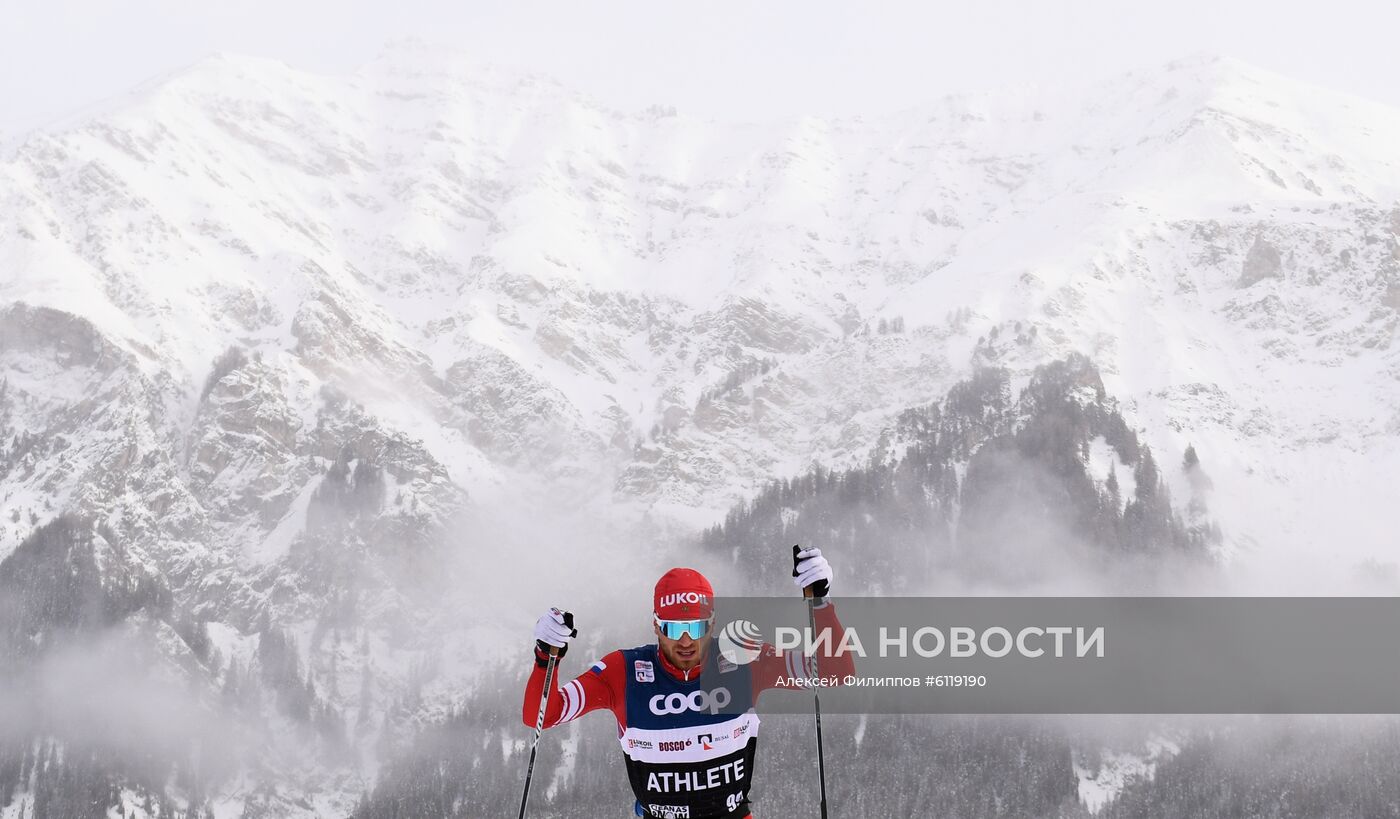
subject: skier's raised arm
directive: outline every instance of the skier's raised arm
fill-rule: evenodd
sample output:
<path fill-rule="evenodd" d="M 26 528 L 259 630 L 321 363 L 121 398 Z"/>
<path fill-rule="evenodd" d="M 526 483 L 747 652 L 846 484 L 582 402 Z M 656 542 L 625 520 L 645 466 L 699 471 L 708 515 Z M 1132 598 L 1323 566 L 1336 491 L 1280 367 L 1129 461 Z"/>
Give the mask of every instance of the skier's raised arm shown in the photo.
<path fill-rule="evenodd" d="M 548 699 L 543 727 L 548 728 L 568 722 L 588 712 L 604 708 L 611 709 L 622 700 L 617 692 L 622 690 L 619 677 L 623 663 L 621 652 L 612 652 L 573 680 L 557 688 Z M 537 722 L 551 646 L 560 659 L 566 654 L 570 642 L 577 634 L 577 630 L 566 624 L 566 613 L 557 608 L 552 608 L 538 619 L 535 629 L 535 664 L 526 687 L 522 709 L 522 720 L 527 727 L 534 727 Z"/>
<path fill-rule="evenodd" d="M 794 552 L 794 582 L 813 602 L 814 637 L 828 631 L 830 637 L 819 641 L 820 651 L 815 658 L 815 668 L 804 664 L 805 657 L 799 652 L 782 652 L 767 644 L 752 668 L 755 698 L 761 691 L 772 689 L 803 689 L 802 680 L 818 677 L 833 680 L 837 686 L 846 676 L 856 673 L 853 653 L 837 653 L 845 631 L 837 616 L 835 607 L 828 599 L 833 572 L 828 561 L 816 547 Z"/>

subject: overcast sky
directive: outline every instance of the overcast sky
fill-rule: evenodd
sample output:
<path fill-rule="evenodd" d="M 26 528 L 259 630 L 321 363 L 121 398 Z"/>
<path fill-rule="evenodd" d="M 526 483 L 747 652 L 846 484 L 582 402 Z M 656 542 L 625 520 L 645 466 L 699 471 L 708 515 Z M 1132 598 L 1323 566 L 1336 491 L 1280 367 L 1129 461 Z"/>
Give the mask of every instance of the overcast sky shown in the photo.
<path fill-rule="evenodd" d="M 410 36 L 454 46 L 484 62 L 543 71 L 620 109 L 664 102 L 701 117 L 759 119 L 802 113 L 827 114 L 880 113 L 923 102 L 949 92 L 1049 80 L 1078 82 L 1199 52 L 1225 54 L 1292 77 L 1400 105 L 1400 61 L 1395 44 L 1400 28 L 1400 2 L 1200 2 L 1196 0 L 1047 2 L 984 0 L 894 3 L 762 2 L 514 2 L 339 0 L 239 0 L 235 2 L 0 0 L 0 136 L 35 127 L 218 51 L 278 58 L 306 71 L 348 73 L 375 55 L 387 39 Z"/>

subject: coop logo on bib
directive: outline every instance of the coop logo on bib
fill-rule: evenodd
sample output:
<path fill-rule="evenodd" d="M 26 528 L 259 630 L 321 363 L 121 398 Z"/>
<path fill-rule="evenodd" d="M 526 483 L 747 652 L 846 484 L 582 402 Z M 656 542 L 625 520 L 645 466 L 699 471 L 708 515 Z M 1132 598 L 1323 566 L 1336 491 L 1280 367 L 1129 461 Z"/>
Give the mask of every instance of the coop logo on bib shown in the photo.
<path fill-rule="evenodd" d="M 667 695 L 656 695 L 650 699 L 649 706 L 652 713 L 659 716 L 671 714 L 676 715 L 689 711 L 706 712 L 713 714 L 719 713 L 731 703 L 732 696 L 727 688 L 721 687 L 710 691 L 700 690 L 687 694 L 678 692 Z"/>

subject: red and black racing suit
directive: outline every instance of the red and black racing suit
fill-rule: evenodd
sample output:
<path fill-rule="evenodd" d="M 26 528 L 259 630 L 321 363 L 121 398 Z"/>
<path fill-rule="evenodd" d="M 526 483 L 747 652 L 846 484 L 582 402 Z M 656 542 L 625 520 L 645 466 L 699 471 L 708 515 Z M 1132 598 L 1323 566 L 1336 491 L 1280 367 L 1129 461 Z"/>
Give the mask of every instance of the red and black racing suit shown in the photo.
<path fill-rule="evenodd" d="M 569 722 L 591 711 L 609 709 L 615 718 L 638 815 L 655 819 L 742 819 L 749 816 L 748 794 L 752 781 L 759 720 L 754 708 L 760 693 L 770 689 L 803 689 L 805 680 L 820 676 L 837 684 L 856 667 L 850 653 L 839 653 L 843 629 L 830 602 L 815 609 L 817 635 L 830 628 L 833 638 L 812 666 L 805 666 L 802 654 L 780 652 L 767 643 L 754 661 L 743 666 L 728 662 L 711 642 L 703 667 L 684 672 L 666 661 L 655 644 L 610 652 L 581 675 L 551 693 L 544 724 L 546 728 Z M 545 658 L 537 649 L 537 661 L 526 688 L 521 717 L 527 726 L 534 727 L 544 686 Z"/>

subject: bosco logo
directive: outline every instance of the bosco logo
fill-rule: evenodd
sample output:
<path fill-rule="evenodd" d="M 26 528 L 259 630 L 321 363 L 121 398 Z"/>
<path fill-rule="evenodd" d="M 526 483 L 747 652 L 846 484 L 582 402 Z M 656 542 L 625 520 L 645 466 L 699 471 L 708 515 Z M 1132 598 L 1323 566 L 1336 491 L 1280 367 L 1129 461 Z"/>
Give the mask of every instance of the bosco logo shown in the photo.
<path fill-rule="evenodd" d="M 649 706 L 652 713 L 657 715 L 680 714 L 690 711 L 716 713 L 722 710 L 730 704 L 732 696 L 727 688 L 721 687 L 709 691 L 701 690 L 685 694 L 679 692 L 666 695 L 656 695 L 650 699 Z"/>

